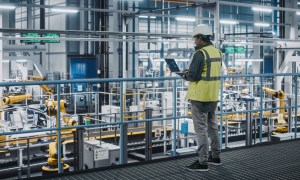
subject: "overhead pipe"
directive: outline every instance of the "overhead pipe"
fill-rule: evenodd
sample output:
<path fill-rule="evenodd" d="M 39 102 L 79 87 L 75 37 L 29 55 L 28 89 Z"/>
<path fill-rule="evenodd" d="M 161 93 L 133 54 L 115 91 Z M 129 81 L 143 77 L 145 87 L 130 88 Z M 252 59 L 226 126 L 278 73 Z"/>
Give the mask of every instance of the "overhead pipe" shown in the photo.
<path fill-rule="evenodd" d="M 136 57 L 135 41 L 133 41 L 132 44 L 132 76 L 133 78 L 136 77 L 136 59 L 135 55 Z M 134 34 L 136 27 L 136 22 L 135 18 L 133 18 L 132 23 L 132 31 Z M 133 1 L 132 9 L 134 12 L 136 8 L 135 1 Z M 134 39 L 135 39 L 135 36 L 131 37 Z M 134 86 L 133 88 L 135 88 L 135 83 Z"/>
<path fill-rule="evenodd" d="M 40 8 L 40 30 L 44 30 L 45 28 L 45 20 L 46 22 L 45 15 L 45 10 L 44 8 Z M 43 64 L 43 56 L 42 52 L 39 52 L 40 60 L 40 62 L 39 62 L 42 67 Z M 45 0 L 40 0 L 40 4 L 41 6 L 45 5 Z M 50 61 L 49 60 L 49 56 L 51 55 L 48 55 L 48 70 L 50 66 L 49 65 Z"/>

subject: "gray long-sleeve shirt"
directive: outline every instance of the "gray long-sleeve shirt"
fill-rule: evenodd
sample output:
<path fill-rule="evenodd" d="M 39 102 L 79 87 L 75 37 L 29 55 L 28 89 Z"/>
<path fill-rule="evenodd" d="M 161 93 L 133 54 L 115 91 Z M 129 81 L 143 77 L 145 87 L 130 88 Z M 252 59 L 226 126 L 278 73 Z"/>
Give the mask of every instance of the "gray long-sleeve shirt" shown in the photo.
<path fill-rule="evenodd" d="M 204 62 L 203 57 L 204 59 L 202 52 L 196 52 L 193 57 L 191 64 L 190 63 L 189 69 L 185 75 L 184 78 L 185 79 L 188 81 L 199 81 L 201 77 L 201 73 L 199 72 L 202 72 L 204 67 Z M 196 51 L 202 48 L 204 48 L 200 46 L 196 46 L 195 49 Z"/>

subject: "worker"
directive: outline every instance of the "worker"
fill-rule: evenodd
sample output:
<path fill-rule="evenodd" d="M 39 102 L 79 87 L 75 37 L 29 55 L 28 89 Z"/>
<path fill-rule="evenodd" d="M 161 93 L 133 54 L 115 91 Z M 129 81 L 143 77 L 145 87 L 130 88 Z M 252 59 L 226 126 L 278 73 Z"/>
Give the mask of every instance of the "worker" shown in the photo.
<path fill-rule="evenodd" d="M 198 147 L 197 151 L 199 155 L 198 159 L 190 165 L 186 166 L 188 170 L 195 171 L 208 171 L 208 164 L 221 165 L 220 154 L 220 149 L 218 125 L 215 113 L 219 96 L 220 86 L 220 79 L 222 55 L 221 51 L 214 47 L 210 39 L 212 35 L 212 28 L 204 24 L 200 24 L 194 28 L 192 36 L 193 36 L 195 43 L 195 50 L 196 50 L 189 68 L 178 74 L 188 81 L 189 81 L 189 85 L 186 98 L 191 102 L 192 116 L 195 131 L 197 135 L 198 143 Z M 209 152 L 208 134 L 211 140 L 211 155 L 209 156 Z"/>

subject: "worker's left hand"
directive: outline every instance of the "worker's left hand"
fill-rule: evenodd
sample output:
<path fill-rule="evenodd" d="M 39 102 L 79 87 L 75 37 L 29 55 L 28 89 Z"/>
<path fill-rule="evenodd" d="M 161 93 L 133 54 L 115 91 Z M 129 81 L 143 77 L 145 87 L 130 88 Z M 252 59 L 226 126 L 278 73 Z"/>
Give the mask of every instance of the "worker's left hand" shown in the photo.
<path fill-rule="evenodd" d="M 189 70 L 190 69 L 184 69 L 182 72 L 183 74 L 187 74 Z"/>

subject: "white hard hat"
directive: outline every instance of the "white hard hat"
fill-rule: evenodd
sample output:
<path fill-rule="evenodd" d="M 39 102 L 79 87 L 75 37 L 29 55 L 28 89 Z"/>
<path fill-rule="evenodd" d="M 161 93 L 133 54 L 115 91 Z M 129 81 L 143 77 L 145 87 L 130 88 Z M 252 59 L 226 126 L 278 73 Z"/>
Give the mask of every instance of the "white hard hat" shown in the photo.
<path fill-rule="evenodd" d="M 210 28 L 208 25 L 204 24 L 200 24 L 196 26 L 193 30 L 192 37 L 195 37 L 197 35 L 213 35 L 212 32 L 211 26 Z"/>

